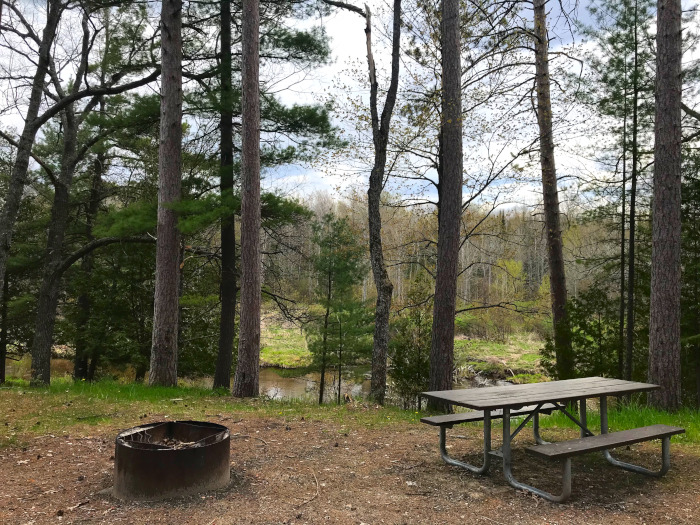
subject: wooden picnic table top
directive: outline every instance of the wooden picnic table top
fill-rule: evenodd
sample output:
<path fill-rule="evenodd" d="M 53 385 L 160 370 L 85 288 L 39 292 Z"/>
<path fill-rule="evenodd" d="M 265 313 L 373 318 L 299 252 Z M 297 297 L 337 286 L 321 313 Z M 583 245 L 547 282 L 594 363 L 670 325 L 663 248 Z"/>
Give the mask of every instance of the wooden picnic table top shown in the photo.
<path fill-rule="evenodd" d="M 658 389 L 659 385 L 599 377 L 589 377 L 566 380 L 506 386 L 500 386 L 428 392 L 421 393 L 423 397 L 477 410 L 481 410 L 516 407 L 556 401 L 562 402 L 584 398 L 589 398 L 613 395 L 617 396 L 637 392 L 649 391 Z"/>

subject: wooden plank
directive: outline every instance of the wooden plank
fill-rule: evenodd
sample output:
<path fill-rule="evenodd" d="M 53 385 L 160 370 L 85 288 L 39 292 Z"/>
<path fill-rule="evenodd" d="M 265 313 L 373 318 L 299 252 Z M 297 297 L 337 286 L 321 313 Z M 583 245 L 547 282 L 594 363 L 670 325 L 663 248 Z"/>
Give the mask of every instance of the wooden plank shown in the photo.
<path fill-rule="evenodd" d="M 455 390 L 426 392 L 422 393 L 425 398 L 434 399 L 477 410 L 522 406 L 557 401 L 568 401 L 582 398 L 599 397 L 603 395 L 618 395 L 658 389 L 657 385 L 608 378 L 592 377 L 532 384 Z"/>
<path fill-rule="evenodd" d="M 509 386 L 432 392 L 424 393 L 428 396 L 451 398 L 458 400 L 484 401 L 488 399 L 501 399 L 505 397 L 510 398 L 515 396 L 526 397 L 547 395 L 555 397 L 564 396 L 578 396 L 583 395 L 592 390 L 597 392 L 611 394 L 649 388 L 656 388 L 656 386 L 643 383 L 630 382 L 619 380 L 606 380 L 602 378 L 597 381 L 586 381 L 572 380 Z"/>
<path fill-rule="evenodd" d="M 495 387 L 488 387 L 473 389 L 467 389 L 446 391 L 426 392 L 422 395 L 429 397 L 459 400 L 465 399 L 476 400 L 495 397 L 505 396 L 509 397 L 517 395 L 534 395 L 542 393 L 549 395 L 559 394 L 560 392 L 568 392 L 576 390 L 584 391 L 599 384 L 611 386 L 610 381 L 600 378 L 584 378 L 582 379 L 571 380 L 543 383 L 538 383 L 523 385 L 514 385 Z"/>
<path fill-rule="evenodd" d="M 484 421 L 484 411 L 469 412 L 432 416 L 421 418 L 420 422 L 435 426 L 446 426 L 451 427 L 456 424 L 480 421 Z M 511 416 L 530 414 L 536 409 L 537 405 L 524 407 L 511 412 Z M 552 404 L 546 404 L 540 409 L 540 413 L 548 414 L 557 408 Z M 503 410 L 493 410 L 491 413 L 491 419 L 503 418 Z"/>
<path fill-rule="evenodd" d="M 592 436 L 562 442 L 527 447 L 528 452 L 549 458 L 563 458 L 592 452 L 604 450 L 679 434 L 686 432 L 683 428 L 658 424 L 645 427 L 611 433 Z"/>
<path fill-rule="evenodd" d="M 455 424 L 470 422 L 482 421 L 484 418 L 484 411 L 474 411 L 472 412 L 468 412 L 425 417 L 421 418 L 420 422 L 435 426 L 445 426 L 450 427 Z M 498 417 L 500 416 L 492 415 L 492 417 Z M 501 412 L 501 418 L 502 416 L 502 410 Z"/>

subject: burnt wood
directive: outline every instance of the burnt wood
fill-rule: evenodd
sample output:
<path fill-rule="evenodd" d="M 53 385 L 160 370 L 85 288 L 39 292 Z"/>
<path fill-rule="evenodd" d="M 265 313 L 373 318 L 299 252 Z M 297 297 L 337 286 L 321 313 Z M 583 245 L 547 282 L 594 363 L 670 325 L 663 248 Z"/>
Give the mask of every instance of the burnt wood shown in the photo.
<path fill-rule="evenodd" d="M 638 392 L 657 390 L 657 385 L 600 377 L 590 377 L 542 383 L 469 389 L 423 392 L 421 396 L 431 399 L 478 410 L 501 408 L 516 408 L 548 402 L 564 402 L 572 400 L 605 396 L 616 396 Z"/>
<path fill-rule="evenodd" d="M 471 422 L 483 421 L 485 417 L 484 411 L 475 411 L 471 412 L 467 412 L 426 417 L 420 419 L 420 421 L 429 425 L 450 428 L 456 424 Z M 510 412 L 510 416 L 527 415 L 535 411 L 537 405 L 523 407 Z M 547 402 L 538 412 L 548 414 L 557 409 L 555 405 Z M 498 419 L 503 417 L 503 410 L 491 410 L 491 419 Z"/>
<path fill-rule="evenodd" d="M 664 438 L 683 433 L 686 429 L 660 424 L 611 433 L 597 435 L 561 442 L 528 447 L 526 450 L 531 453 L 552 459 L 565 458 L 592 452 L 605 450 L 650 440 Z"/>

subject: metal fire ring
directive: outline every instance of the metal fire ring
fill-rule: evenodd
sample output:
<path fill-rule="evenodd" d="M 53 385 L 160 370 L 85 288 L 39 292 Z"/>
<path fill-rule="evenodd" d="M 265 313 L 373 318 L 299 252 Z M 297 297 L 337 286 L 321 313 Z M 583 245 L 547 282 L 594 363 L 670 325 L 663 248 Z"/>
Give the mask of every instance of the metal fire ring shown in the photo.
<path fill-rule="evenodd" d="M 230 433 L 227 427 L 215 423 L 195 421 L 173 421 L 154 423 L 138 426 L 122 432 L 116 437 L 114 495 L 120 499 L 137 500 L 153 500 L 186 495 L 225 487 L 230 481 Z"/>

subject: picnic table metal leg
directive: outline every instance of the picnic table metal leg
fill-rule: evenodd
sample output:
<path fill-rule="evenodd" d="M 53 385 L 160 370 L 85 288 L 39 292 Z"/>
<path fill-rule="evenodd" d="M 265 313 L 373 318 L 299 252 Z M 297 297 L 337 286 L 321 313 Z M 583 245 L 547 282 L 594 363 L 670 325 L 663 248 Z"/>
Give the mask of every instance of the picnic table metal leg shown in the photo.
<path fill-rule="evenodd" d="M 559 503 L 567 500 L 571 494 L 571 462 L 570 458 L 566 458 L 562 463 L 562 476 L 563 480 L 562 491 L 561 495 L 555 495 L 537 488 L 520 482 L 515 479 L 512 472 L 511 442 L 510 423 L 510 408 L 504 408 L 503 413 L 503 442 L 502 446 L 503 466 L 504 475 L 509 484 L 515 488 L 531 492 L 550 501 Z"/>
<path fill-rule="evenodd" d="M 603 454 L 608 462 L 617 467 L 630 471 L 654 477 L 660 477 L 666 474 L 670 468 L 670 437 L 664 437 L 662 440 L 662 465 L 660 470 L 654 471 L 643 467 L 618 460 L 612 456 L 609 450 L 604 450 Z M 601 396 L 600 401 L 601 434 L 608 434 L 608 423 L 607 400 L 607 396 Z"/>
<path fill-rule="evenodd" d="M 540 434 L 539 419 L 539 413 L 538 411 L 534 413 L 533 424 L 533 431 L 535 442 L 539 445 L 548 444 L 549 442 L 543 439 Z"/>
<path fill-rule="evenodd" d="M 587 413 L 586 398 L 581 398 L 579 401 L 579 419 L 581 424 L 580 429 L 580 434 L 581 438 L 586 437 L 591 434 L 590 433 L 587 428 Z"/>
<path fill-rule="evenodd" d="M 484 458 L 482 466 L 478 467 L 453 458 L 448 455 L 446 448 L 446 428 L 443 426 L 440 427 L 440 440 L 439 444 L 441 457 L 447 464 L 460 467 L 477 474 L 486 474 L 489 470 L 491 458 L 491 414 L 490 410 L 484 410 L 484 440 L 483 444 Z"/>

